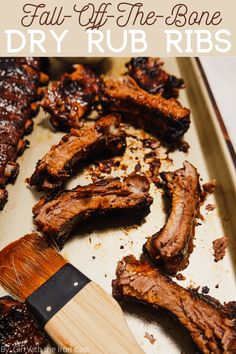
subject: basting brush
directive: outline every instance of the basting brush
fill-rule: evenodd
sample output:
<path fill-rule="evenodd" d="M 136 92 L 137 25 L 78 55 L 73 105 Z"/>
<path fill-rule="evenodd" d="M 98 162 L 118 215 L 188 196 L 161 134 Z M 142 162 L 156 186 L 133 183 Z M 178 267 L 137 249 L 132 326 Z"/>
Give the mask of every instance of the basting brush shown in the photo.
<path fill-rule="evenodd" d="M 27 306 L 43 326 L 45 330 L 55 343 L 71 354 L 81 352 L 95 354 L 100 353 L 111 354 L 128 354 L 132 353 L 139 354 L 144 353 L 138 345 L 128 327 L 121 309 L 117 302 L 101 288 L 64 259 L 57 251 L 47 244 L 45 240 L 36 233 L 32 233 L 25 236 L 5 247 L 0 253 L 0 284 L 10 293 L 21 300 L 26 302 Z"/>

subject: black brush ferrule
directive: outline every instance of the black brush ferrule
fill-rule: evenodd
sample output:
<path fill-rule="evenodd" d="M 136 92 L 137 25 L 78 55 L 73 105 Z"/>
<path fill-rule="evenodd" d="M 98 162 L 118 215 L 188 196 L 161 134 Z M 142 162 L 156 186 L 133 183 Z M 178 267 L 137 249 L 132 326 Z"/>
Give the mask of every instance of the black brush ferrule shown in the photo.
<path fill-rule="evenodd" d="M 90 282 L 90 279 L 73 266 L 71 264 L 67 263 L 60 269 L 50 278 L 32 294 L 26 299 L 26 304 L 30 310 L 44 327 L 48 321 L 67 303 L 85 286 Z"/>

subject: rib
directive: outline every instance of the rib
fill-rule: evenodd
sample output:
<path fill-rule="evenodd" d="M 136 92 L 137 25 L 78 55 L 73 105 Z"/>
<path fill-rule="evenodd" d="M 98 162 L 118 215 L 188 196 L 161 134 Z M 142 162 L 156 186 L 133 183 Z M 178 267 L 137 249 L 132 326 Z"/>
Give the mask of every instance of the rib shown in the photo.
<path fill-rule="evenodd" d="M 167 100 L 160 95 L 153 95 L 141 89 L 137 84 L 130 76 L 127 75 L 116 78 L 109 76 L 103 78 L 103 94 L 101 98 L 103 108 L 106 110 L 121 112 L 124 120 L 157 136 L 167 142 L 176 142 L 188 130 L 190 123 L 190 111 L 186 108 L 182 107 L 180 103 L 176 100 L 174 98 Z"/>
<path fill-rule="evenodd" d="M 157 307 L 157 306 L 169 311 L 176 316 L 182 325 L 187 329 L 195 343 L 204 354 L 208 354 L 213 353 L 218 354 L 225 353 L 232 354 L 236 352 L 236 324 L 235 317 L 236 302 L 231 302 L 225 305 L 223 305 L 217 300 L 208 296 L 200 294 L 195 290 L 185 289 L 174 282 L 167 276 L 162 275 L 159 271 L 146 262 L 137 261 L 133 256 L 128 256 L 118 263 L 116 275 L 117 277 L 113 282 L 113 296 L 119 300 L 136 300 Z"/>
<path fill-rule="evenodd" d="M 195 167 L 185 160 L 183 168 L 179 169 L 174 172 L 165 172 L 160 175 L 166 183 L 167 192 L 171 199 L 171 211 L 167 221 L 161 230 L 148 239 L 144 247 L 153 260 L 157 262 L 161 266 L 170 274 L 174 274 L 183 269 L 186 268 L 189 262 L 189 256 L 193 249 L 193 240 L 196 221 L 197 215 L 198 217 L 201 200 L 201 188 L 199 182 L 199 175 Z"/>
<path fill-rule="evenodd" d="M 31 118 L 36 114 L 37 108 L 34 101 L 40 97 L 39 90 L 39 86 L 46 83 L 48 79 L 47 75 L 41 74 L 41 60 L 38 58 L 7 58 L 0 58 L 0 209 L 3 209 L 9 195 L 5 189 L 6 184 L 13 181 L 16 177 L 19 170 L 19 166 L 16 160 L 19 155 L 23 153 L 28 144 L 28 140 L 23 140 L 24 135 L 29 134 L 33 128 L 33 122 Z"/>
<path fill-rule="evenodd" d="M 97 100 L 100 88 L 100 79 L 90 69 L 82 65 L 79 64 L 74 66 L 75 70 L 70 74 L 67 73 L 62 76 L 60 80 L 53 83 L 51 88 L 47 90 L 41 105 L 45 111 L 51 114 L 50 121 L 55 128 L 60 130 L 67 131 L 73 128 L 79 128 L 81 118 L 89 114 Z"/>
<path fill-rule="evenodd" d="M 33 207 L 34 221 L 38 229 L 50 240 L 54 240 L 60 249 L 63 246 L 73 229 L 83 221 L 94 215 L 106 214 L 113 211 L 136 212 L 142 216 L 147 213 L 152 202 L 152 199 L 148 193 L 149 187 L 149 183 L 145 176 L 138 175 L 131 175 L 122 181 L 117 178 L 112 178 L 104 179 L 86 186 L 79 186 L 71 190 L 62 192 L 53 197 L 51 196 L 41 198 L 39 202 Z"/>
<path fill-rule="evenodd" d="M 0 298 L 0 347 L 2 353 L 39 353 L 48 343 L 46 336 L 43 331 L 38 324 L 31 315 L 27 309 L 25 304 L 13 299 L 9 295 L 4 297 Z"/>
<path fill-rule="evenodd" d="M 81 162 L 87 160 L 87 159 L 98 158 L 100 154 L 113 156 L 114 155 L 120 155 L 124 153 L 126 146 L 126 141 L 125 134 L 120 125 L 120 116 L 116 114 L 112 115 L 108 115 L 101 118 L 96 122 L 95 126 L 78 130 L 72 129 L 70 134 L 65 135 L 57 145 L 52 146 L 49 152 L 37 163 L 35 171 L 28 181 L 30 185 L 35 185 L 46 190 L 51 190 L 60 188 L 71 175 L 75 167 L 78 167 Z"/>
<path fill-rule="evenodd" d="M 137 57 L 131 59 L 126 65 L 129 74 L 137 83 L 142 89 L 152 94 L 161 94 L 164 98 L 168 99 L 172 97 L 177 98 L 179 94 L 179 90 L 185 86 L 183 80 L 169 74 L 162 69 L 163 63 L 160 58 L 148 57 Z"/>

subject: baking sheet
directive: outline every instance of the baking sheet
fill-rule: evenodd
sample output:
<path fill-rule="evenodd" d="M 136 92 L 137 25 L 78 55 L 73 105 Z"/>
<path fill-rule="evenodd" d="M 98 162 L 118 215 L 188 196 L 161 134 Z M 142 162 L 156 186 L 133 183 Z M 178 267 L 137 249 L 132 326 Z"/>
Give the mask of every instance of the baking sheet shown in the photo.
<path fill-rule="evenodd" d="M 163 170 L 174 170 L 182 166 L 183 161 L 187 160 L 196 166 L 204 183 L 214 178 L 218 181 L 214 195 L 210 195 L 201 210 L 205 220 L 196 228 L 194 244 L 195 248 L 191 256 L 188 268 L 181 272 L 186 277 L 186 281 L 178 281 L 181 286 L 203 286 L 207 285 L 210 289 L 210 295 L 215 297 L 222 301 L 234 300 L 236 293 L 235 270 L 235 239 L 234 234 L 236 219 L 235 170 L 214 110 L 195 60 L 190 58 L 165 58 L 165 69 L 177 76 L 182 76 L 187 84 L 187 89 L 181 91 L 179 99 L 183 105 L 191 108 L 191 126 L 184 139 L 191 145 L 188 154 L 178 151 L 169 154 L 169 158 L 174 159 L 172 164 L 166 159 L 166 152 L 164 148 L 160 148 L 160 157 L 164 159 L 162 165 Z M 116 263 L 125 255 L 132 254 L 139 257 L 146 238 L 159 230 L 165 222 L 166 216 L 164 211 L 161 192 L 152 183 L 151 190 L 151 195 L 155 198 L 150 213 L 141 225 L 124 226 L 120 223 L 107 223 L 105 219 L 93 226 L 93 230 L 84 227 L 76 230 L 66 244 L 61 253 L 90 278 L 100 284 L 107 292 L 111 294 L 111 281 L 115 276 Z M 0 249 L 12 241 L 35 229 L 32 220 L 32 208 L 42 194 L 31 189 L 24 182 L 25 178 L 31 175 L 39 158 L 48 151 L 51 145 L 58 142 L 63 134 L 53 131 L 46 115 L 41 110 L 35 121 L 35 127 L 33 133 L 29 136 L 30 148 L 19 158 L 20 172 L 14 186 L 8 186 L 9 200 L 0 216 Z M 190 338 L 182 327 L 168 315 L 161 311 L 154 310 L 131 304 L 124 307 L 125 315 L 132 331 L 146 353 L 155 353 L 166 354 L 167 349 L 171 354 L 184 353 L 194 353 Z M 112 173 L 112 175 L 124 175 L 132 171 L 138 161 L 135 157 L 140 158 L 143 169 L 147 168 L 143 161 L 143 152 L 139 141 L 129 136 L 128 141 L 129 147 L 121 161 L 128 164 L 128 171 L 120 170 Z M 229 239 L 229 245 L 225 258 L 221 261 L 215 264 L 212 253 L 212 241 L 226 234 Z M 115 58 L 106 60 L 104 67 L 110 67 L 113 74 L 122 73 L 128 58 Z M 83 170 L 67 184 L 68 189 L 79 184 L 88 184 L 91 180 L 88 170 Z M 216 204 L 218 208 L 209 212 L 205 211 L 205 206 L 210 203 Z M 137 130 L 130 128 L 130 133 L 141 137 L 148 136 Z M 145 333 L 151 334 L 156 340 L 153 345 L 146 337 Z M 52 61 L 54 73 L 58 73 L 59 65 Z M 138 149 L 131 153 L 130 146 Z M 0 296 L 6 293 L 0 290 Z"/>

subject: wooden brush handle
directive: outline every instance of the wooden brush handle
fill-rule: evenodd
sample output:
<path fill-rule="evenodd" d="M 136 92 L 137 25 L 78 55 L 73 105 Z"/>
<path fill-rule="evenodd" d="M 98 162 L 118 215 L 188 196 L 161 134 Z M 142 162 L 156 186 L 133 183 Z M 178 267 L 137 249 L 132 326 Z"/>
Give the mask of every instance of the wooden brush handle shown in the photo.
<path fill-rule="evenodd" d="M 58 312 L 47 322 L 45 329 L 54 342 L 71 354 L 79 353 L 102 354 L 145 354 L 139 346 L 129 329 L 120 306 L 117 302 L 95 283 L 90 282 L 76 295 Z"/>

